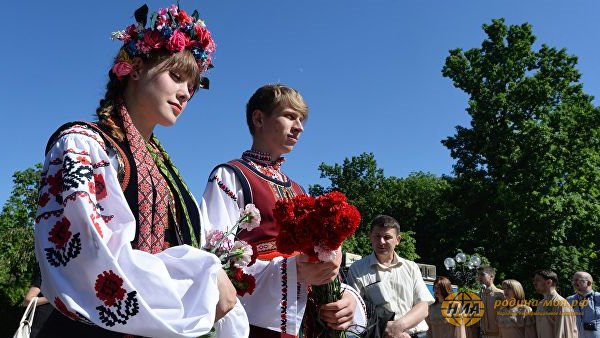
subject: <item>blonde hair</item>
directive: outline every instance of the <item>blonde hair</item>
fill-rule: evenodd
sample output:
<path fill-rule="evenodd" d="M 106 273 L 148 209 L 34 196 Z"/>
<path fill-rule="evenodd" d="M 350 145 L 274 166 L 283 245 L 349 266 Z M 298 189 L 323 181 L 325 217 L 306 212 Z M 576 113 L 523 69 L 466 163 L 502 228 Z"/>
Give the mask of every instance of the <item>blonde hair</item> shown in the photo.
<path fill-rule="evenodd" d="M 502 282 L 502 286 L 511 289 L 513 292 L 517 301 L 520 301 L 525 300 L 525 295 L 524 290 L 520 282 L 516 280 L 512 279 L 507 279 Z"/>
<path fill-rule="evenodd" d="M 269 115 L 277 108 L 286 105 L 303 116 L 304 120 L 308 120 L 308 106 L 298 91 L 292 88 L 282 84 L 267 84 L 256 90 L 249 100 L 246 106 L 246 115 L 248 127 L 252 136 L 254 133 L 254 125 L 252 119 L 252 115 L 255 110 L 259 110 L 268 115 Z"/>
<path fill-rule="evenodd" d="M 119 141 L 123 141 L 125 137 L 122 128 L 122 124 L 117 111 L 123 102 L 124 92 L 128 81 L 128 77 L 119 80 L 113 72 L 109 70 L 109 80 L 106 86 L 106 90 L 104 98 L 100 100 L 96 113 L 98 120 L 98 124 L 108 131 L 112 137 Z M 145 64 L 150 68 L 160 64 L 159 72 L 174 70 L 178 72 L 184 78 L 192 80 L 193 89 L 194 93 L 199 87 L 201 73 L 193 54 L 188 50 L 172 54 L 158 50 L 148 57 L 144 59 Z"/>

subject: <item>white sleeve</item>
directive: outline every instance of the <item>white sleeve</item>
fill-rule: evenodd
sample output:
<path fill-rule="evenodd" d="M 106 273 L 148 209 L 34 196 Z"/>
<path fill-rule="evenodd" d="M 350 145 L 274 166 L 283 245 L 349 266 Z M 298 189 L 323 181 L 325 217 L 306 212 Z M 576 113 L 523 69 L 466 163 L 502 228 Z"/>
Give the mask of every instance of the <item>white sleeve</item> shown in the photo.
<path fill-rule="evenodd" d="M 112 159 L 104 149 L 102 139 L 85 128 L 73 128 L 74 131 L 59 138 L 48 153 L 45 161 L 40 188 L 35 230 L 35 250 L 41 271 L 43 293 L 56 308 L 72 319 L 94 324 L 112 331 L 141 336 L 180 337 L 196 337 L 208 333 L 213 326 L 218 299 L 217 274 L 221 267 L 218 259 L 213 255 L 189 246 L 176 246 L 155 255 L 132 249 L 130 242 L 135 238 L 136 221 L 121 190 L 116 171 L 111 164 Z"/>
<path fill-rule="evenodd" d="M 246 310 L 250 324 L 260 327 L 280 332 L 284 331 L 297 336 L 299 331 L 306 304 L 307 294 L 307 287 L 297 283 L 296 262 L 294 257 L 286 259 L 278 257 L 270 261 L 257 260 L 255 264 L 245 269 L 245 272 L 254 276 L 256 280 L 256 288 L 252 294 L 239 297 Z M 235 224 L 239 216 L 239 209 L 244 206 L 244 199 L 242 187 L 233 170 L 224 166 L 220 166 L 211 173 L 201 203 L 201 210 L 203 229 L 202 243 L 205 243 L 207 234 L 214 229 L 223 231 Z M 281 318 L 284 311 L 285 319 Z"/>

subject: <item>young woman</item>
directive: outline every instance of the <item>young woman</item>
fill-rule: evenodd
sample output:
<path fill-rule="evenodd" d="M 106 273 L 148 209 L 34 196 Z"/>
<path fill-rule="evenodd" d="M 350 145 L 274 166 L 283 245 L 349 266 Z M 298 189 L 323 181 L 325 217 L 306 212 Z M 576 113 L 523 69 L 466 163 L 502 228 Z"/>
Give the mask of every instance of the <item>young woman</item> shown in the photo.
<path fill-rule="evenodd" d="M 237 301 L 235 290 L 222 269 L 218 257 L 195 248 L 200 242 L 200 219 L 197 204 L 173 163 L 153 133 L 156 125 L 171 126 L 185 109 L 194 92 L 208 83 L 201 76 L 211 65 L 211 55 L 215 48 L 211 35 L 195 12 L 191 15 L 175 6 L 158 10 L 149 17 L 150 27 L 146 27 L 148 7 L 144 5 L 134 13 L 137 23 L 112 36 L 124 42 L 110 71 L 106 93 L 97 110 L 98 123 L 73 122 L 60 127 L 49 139 L 41 184 L 35 234 L 36 252 L 42 275 L 44 294 L 57 310 L 50 319 L 43 337 L 123 337 L 123 334 L 156 337 L 197 337 L 209 332 L 217 319 L 221 336 L 248 336 L 247 315 Z"/>
<path fill-rule="evenodd" d="M 442 304 L 447 296 L 452 293 L 451 283 L 448 278 L 439 276 L 434 282 L 433 288 L 436 301 L 429 307 L 429 312 L 426 321 L 429 327 L 428 332 L 428 338 L 466 338 L 465 326 L 461 325 L 457 326 L 450 323 L 446 319 L 442 314 Z"/>
<path fill-rule="evenodd" d="M 535 325 L 535 318 L 532 314 L 532 310 L 529 306 L 525 305 L 525 295 L 522 285 L 517 280 L 511 279 L 502 281 L 502 287 L 505 297 L 503 303 L 508 306 L 503 306 L 498 309 L 497 318 L 500 336 L 504 338 L 535 338 L 537 335 Z"/>

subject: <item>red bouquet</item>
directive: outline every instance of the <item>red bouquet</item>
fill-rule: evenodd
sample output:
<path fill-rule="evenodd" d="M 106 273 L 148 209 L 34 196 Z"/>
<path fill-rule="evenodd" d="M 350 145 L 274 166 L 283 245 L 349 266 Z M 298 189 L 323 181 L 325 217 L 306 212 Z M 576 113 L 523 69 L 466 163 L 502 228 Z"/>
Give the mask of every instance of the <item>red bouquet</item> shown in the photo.
<path fill-rule="evenodd" d="M 276 204 L 274 211 L 274 217 L 279 226 L 279 233 L 277 239 L 277 247 L 280 252 L 290 254 L 300 251 L 310 257 L 314 262 L 335 260 L 336 251 L 341 245 L 345 239 L 353 235 L 361 220 L 360 214 L 356 207 L 348 203 L 346 196 L 340 192 L 331 192 L 316 198 L 308 195 L 297 196 L 291 199 L 280 200 Z M 339 279 L 324 285 L 313 285 L 311 294 L 312 300 L 317 306 L 337 301 L 343 296 Z M 315 323 L 306 323 L 315 330 L 318 325 L 331 337 L 346 337 L 344 332 L 329 330 L 321 321 Z"/>

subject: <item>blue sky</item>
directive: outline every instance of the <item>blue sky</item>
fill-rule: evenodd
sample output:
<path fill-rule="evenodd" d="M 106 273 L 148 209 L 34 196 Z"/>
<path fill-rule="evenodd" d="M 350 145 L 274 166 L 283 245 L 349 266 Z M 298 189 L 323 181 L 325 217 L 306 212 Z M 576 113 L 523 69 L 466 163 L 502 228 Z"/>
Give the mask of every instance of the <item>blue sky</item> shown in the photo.
<path fill-rule="evenodd" d="M 414 171 L 427 171 L 438 175 L 451 173 L 453 161 L 439 141 L 454 133 L 454 126 L 469 124 L 465 110 L 467 97 L 440 73 L 449 49 L 479 47 L 484 35 L 480 25 L 503 16 L 509 24 L 531 23 L 539 43 L 564 48 L 578 57 L 585 92 L 597 96 L 600 91 L 600 19 L 600 2 L 593 0 L 482 1 L 478 0 L 435 1 L 381 0 L 280 1 L 272 0 L 238 1 L 198 1 L 180 0 L 181 7 L 190 12 L 196 7 L 218 43 L 214 61 L 217 67 L 210 71 L 211 89 L 196 95 L 176 125 L 170 128 L 157 127 L 156 132 L 196 195 L 201 196 L 209 172 L 217 164 L 238 156 L 251 144 L 244 117 L 244 103 L 258 86 L 272 82 L 282 82 L 299 89 L 311 107 L 311 115 L 300 142 L 284 166 L 286 172 L 304 186 L 326 182 L 319 179 L 318 165 L 322 162 L 333 164 L 363 152 L 373 152 L 384 174 L 403 177 Z M 0 56 L 2 117 L 4 121 L 0 138 L 4 153 L 0 174 L 0 201 L 5 201 L 12 187 L 11 174 L 42 161 L 47 138 L 60 124 L 72 120 L 91 120 L 104 89 L 112 58 L 121 44 L 110 40 L 110 33 L 133 22 L 133 11 L 144 2 L 107 0 L 103 1 L 36 1 L 12 2 L 3 15 L 3 47 Z M 168 6 L 170 1 L 147 1 L 151 11 Z"/>

